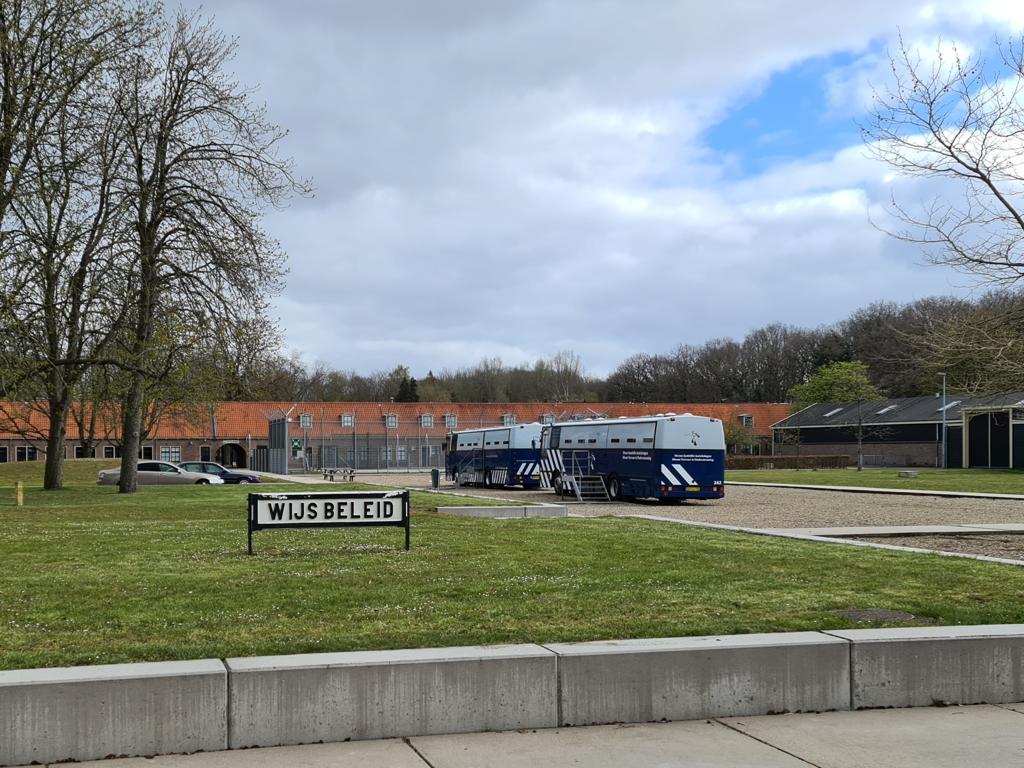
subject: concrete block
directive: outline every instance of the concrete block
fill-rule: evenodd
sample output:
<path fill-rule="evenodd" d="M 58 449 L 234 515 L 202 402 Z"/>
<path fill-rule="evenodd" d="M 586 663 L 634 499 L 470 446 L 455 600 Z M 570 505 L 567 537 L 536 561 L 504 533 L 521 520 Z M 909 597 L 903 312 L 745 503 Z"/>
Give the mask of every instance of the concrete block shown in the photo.
<path fill-rule="evenodd" d="M 828 634 L 851 641 L 852 706 L 856 708 L 928 706 L 939 703 L 962 704 L 985 703 L 1004 703 L 1024 701 L 1024 625 L 981 625 L 981 626 L 832 630 Z"/>
<path fill-rule="evenodd" d="M 558 653 L 561 702 L 560 725 L 577 725 L 695 719 L 787 712 L 849 709 L 849 654 L 847 642 L 813 632 L 554 644 L 545 646 Z"/>
<path fill-rule="evenodd" d="M 524 507 L 524 517 L 531 517 L 546 518 L 563 517 L 568 517 L 568 510 L 566 506 L 562 505 L 547 504 L 542 506 L 532 506 Z"/>
<path fill-rule="evenodd" d="M 92 760 L 113 755 L 134 756 L 224 749 L 227 745 L 227 684 L 225 667 L 218 659 L 25 670 L 0 672 L 0 765 Z"/>
<path fill-rule="evenodd" d="M 230 700 L 230 747 L 270 746 L 421 735 L 555 726 L 557 721 L 557 671 L 555 654 L 537 645 L 496 646 L 339 653 L 228 659 Z"/>
<path fill-rule="evenodd" d="M 437 513 L 468 517 L 498 519 L 521 518 L 525 516 L 524 507 L 520 506 L 454 506 L 444 507 L 438 506 Z"/>

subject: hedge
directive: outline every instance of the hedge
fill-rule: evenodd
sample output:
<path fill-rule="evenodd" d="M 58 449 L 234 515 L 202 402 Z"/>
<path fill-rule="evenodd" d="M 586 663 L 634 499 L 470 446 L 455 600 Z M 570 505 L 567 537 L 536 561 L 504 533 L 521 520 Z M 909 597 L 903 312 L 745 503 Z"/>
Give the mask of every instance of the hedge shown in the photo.
<path fill-rule="evenodd" d="M 846 455 L 777 456 L 727 455 L 726 469 L 811 469 L 844 468 L 851 464 L 850 456 Z"/>

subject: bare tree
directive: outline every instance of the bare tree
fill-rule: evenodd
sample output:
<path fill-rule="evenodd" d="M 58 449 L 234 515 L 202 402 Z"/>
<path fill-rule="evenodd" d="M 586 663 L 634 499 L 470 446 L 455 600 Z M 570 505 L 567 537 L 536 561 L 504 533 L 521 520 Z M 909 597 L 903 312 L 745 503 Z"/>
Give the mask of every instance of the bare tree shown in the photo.
<path fill-rule="evenodd" d="M 15 394 L 43 414 L 48 424 L 44 489 L 57 489 L 63 486 L 64 443 L 71 399 L 80 379 L 109 345 L 124 309 L 120 297 L 119 250 L 124 204 L 113 191 L 114 175 L 123 159 L 122 122 L 110 112 L 109 78 L 128 43 L 127 30 L 139 30 L 138 16 L 125 14 L 116 4 L 104 2 L 78 3 L 14 3 L 35 18 L 34 41 L 49 64 L 42 70 L 29 69 L 28 75 L 43 78 L 37 85 L 58 101 L 60 108 L 40 107 L 36 116 L 14 122 L 8 148 L 18 146 L 15 158 L 0 146 L 0 169 L 8 162 L 8 182 L 0 201 L 5 207 L 3 252 L 0 258 L 0 326 L 7 343 L 1 351 L 8 395 Z M 75 21 L 91 25 L 88 36 L 70 36 L 69 24 Z M 0 18 L 10 9 L 5 3 Z M 18 131 L 28 132 L 20 141 Z"/>
<path fill-rule="evenodd" d="M 936 263 L 949 265 L 998 284 L 1014 283 L 1024 275 L 1024 167 L 1021 162 L 1024 134 L 1024 39 L 1002 46 L 997 61 L 963 57 L 956 48 L 936 50 L 935 57 L 927 60 L 907 48 L 901 40 L 898 52 L 891 56 L 892 84 L 876 92 L 872 115 L 861 133 L 870 152 L 902 175 L 935 180 L 938 192 L 920 208 L 893 198 L 892 209 L 901 226 L 890 233 L 901 239 L 924 246 L 928 257 Z"/>
<path fill-rule="evenodd" d="M 123 3 L 113 0 L 4 0 L 0 5 L 0 222 L 4 221 L 9 206 L 20 188 L 39 145 L 48 141 L 53 123 L 66 113 L 95 72 L 130 45 L 139 23 L 153 9 L 142 6 L 127 14 Z"/>
<path fill-rule="evenodd" d="M 122 73 L 117 108 L 125 123 L 130 157 L 121 183 L 133 204 L 135 258 L 126 293 L 132 310 L 124 347 L 125 369 L 131 371 L 125 393 L 120 491 L 127 494 L 137 490 L 136 466 L 148 383 L 157 379 L 168 358 L 166 347 L 196 328 L 215 328 L 280 289 L 284 257 L 279 247 L 261 229 L 259 220 L 265 206 L 282 204 L 291 193 L 308 191 L 308 186 L 295 179 L 290 161 L 277 155 L 284 132 L 267 120 L 264 108 L 252 104 L 251 94 L 225 72 L 236 45 L 198 15 L 181 13 L 165 23 L 154 42 L 145 46 L 133 66 Z"/>

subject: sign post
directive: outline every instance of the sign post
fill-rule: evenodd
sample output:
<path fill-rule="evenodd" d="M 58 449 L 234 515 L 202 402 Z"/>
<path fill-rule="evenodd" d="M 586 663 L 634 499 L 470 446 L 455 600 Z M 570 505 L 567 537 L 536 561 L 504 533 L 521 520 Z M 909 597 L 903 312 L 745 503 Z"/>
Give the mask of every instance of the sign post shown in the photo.
<path fill-rule="evenodd" d="M 360 492 L 250 493 L 248 497 L 248 554 L 253 555 L 253 531 L 277 528 L 372 527 L 400 527 L 405 529 L 405 549 L 410 550 L 410 507 L 408 490 Z"/>

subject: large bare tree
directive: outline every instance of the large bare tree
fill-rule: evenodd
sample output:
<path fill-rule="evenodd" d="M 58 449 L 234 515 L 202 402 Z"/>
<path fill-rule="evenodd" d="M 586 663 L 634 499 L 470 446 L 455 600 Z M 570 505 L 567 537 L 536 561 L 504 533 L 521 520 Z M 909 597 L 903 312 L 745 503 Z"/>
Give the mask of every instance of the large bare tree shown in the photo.
<path fill-rule="evenodd" d="M 306 193 L 308 186 L 294 177 L 291 162 L 278 154 L 285 133 L 267 119 L 264 108 L 253 103 L 251 93 L 231 78 L 226 70 L 236 45 L 199 15 L 180 13 L 168 21 L 121 80 L 117 108 L 126 125 L 129 158 L 121 184 L 133 203 L 135 257 L 125 295 L 131 312 L 124 339 L 124 367 L 130 372 L 124 396 L 120 492 L 135 492 L 137 483 L 136 465 L 148 386 L 174 363 L 166 350 L 191 346 L 189 341 L 257 308 L 265 298 L 280 289 L 284 254 L 259 226 L 264 207 L 282 204 L 293 193 Z"/>
<path fill-rule="evenodd" d="M 891 210 L 898 225 L 886 228 L 897 238 L 921 246 L 932 263 L 952 266 L 988 284 L 1013 289 L 1024 276 L 1024 37 L 998 46 L 995 57 L 964 56 L 954 47 L 940 47 L 926 58 L 902 45 L 891 58 L 891 84 L 876 92 L 873 113 L 861 130 L 869 151 L 903 176 L 923 178 L 930 192 L 922 201 L 918 190 L 908 199 L 893 195 Z M 930 373 L 947 372 L 957 389 L 999 389 L 1024 375 L 1024 305 L 1018 300 L 940 315 L 918 332 L 919 368 Z"/>
<path fill-rule="evenodd" d="M 109 84 L 143 25 L 143 7 L 128 10 L 112 0 L 77 2 L 16 0 L 0 4 L 0 137 L 0 293 L 0 369 L 4 377 L 5 396 L 22 399 L 18 408 L 40 411 L 47 425 L 44 488 L 55 489 L 63 485 L 64 442 L 71 399 L 78 383 L 113 336 L 123 306 L 118 285 L 124 203 L 113 190 L 114 175 L 123 159 L 123 125 L 112 111 Z"/>

